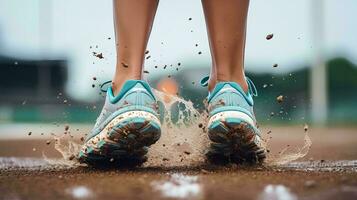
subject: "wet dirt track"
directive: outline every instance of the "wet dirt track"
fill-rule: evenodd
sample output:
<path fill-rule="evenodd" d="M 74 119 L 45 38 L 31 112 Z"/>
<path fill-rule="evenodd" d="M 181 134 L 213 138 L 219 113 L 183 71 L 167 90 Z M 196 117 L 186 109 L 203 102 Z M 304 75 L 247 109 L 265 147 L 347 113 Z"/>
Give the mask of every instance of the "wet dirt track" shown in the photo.
<path fill-rule="evenodd" d="M 171 167 L 162 166 L 133 169 L 92 169 L 85 167 L 79 167 L 71 168 L 57 164 L 48 163 L 41 158 L 43 150 L 50 157 L 58 157 L 51 147 L 46 145 L 44 141 L 0 141 L 0 199 L 357 199 L 357 129 L 331 128 L 333 129 L 312 129 L 310 135 L 313 142 L 311 150 L 305 158 L 280 166 L 239 166 L 235 165 L 221 166 L 201 165 L 194 167 L 189 166 Z M 301 143 L 301 130 L 297 128 L 287 127 L 283 128 L 273 128 L 273 138 L 270 145 L 271 153 L 278 152 L 282 147 Z M 31 151 L 35 147 L 37 152 Z M 9 158 L 13 155 L 17 158 Z"/>

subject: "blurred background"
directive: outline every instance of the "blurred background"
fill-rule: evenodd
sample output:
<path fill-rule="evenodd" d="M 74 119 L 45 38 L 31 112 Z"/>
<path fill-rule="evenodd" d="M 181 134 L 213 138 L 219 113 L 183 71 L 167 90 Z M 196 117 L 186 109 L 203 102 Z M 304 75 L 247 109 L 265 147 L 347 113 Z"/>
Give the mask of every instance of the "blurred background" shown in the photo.
<path fill-rule="evenodd" d="M 99 90 L 100 84 L 112 78 L 115 64 L 115 43 L 111 0 L 0 0 L 0 126 L 5 127 L 27 123 L 74 123 L 93 124 L 105 99 Z M 328 126 L 337 125 L 357 125 L 357 119 L 357 13 L 357 0 L 272 0 L 270 1 L 251 1 L 249 14 L 246 53 L 246 68 L 248 75 L 256 84 L 259 95 L 256 99 L 256 112 L 258 120 L 261 124 L 296 125 L 305 123 Z M 150 58 L 146 59 L 145 69 L 149 72 L 144 75 L 152 86 L 161 90 L 177 90 L 180 96 L 193 102 L 198 109 L 203 109 L 203 100 L 208 93 L 199 84 L 200 79 L 209 73 L 211 62 L 203 13 L 200 0 L 161 0 L 148 46 Z M 283 94 L 285 100 L 278 104 L 276 97 Z M 275 34 L 272 40 L 266 40 L 267 34 Z M 93 56 L 102 52 L 103 59 Z"/>

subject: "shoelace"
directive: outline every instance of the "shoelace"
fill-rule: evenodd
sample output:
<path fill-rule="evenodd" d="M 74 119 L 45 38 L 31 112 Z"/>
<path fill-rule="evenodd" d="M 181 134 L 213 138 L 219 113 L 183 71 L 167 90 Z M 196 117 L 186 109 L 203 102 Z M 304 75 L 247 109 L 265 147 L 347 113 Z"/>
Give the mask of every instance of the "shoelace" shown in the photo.
<path fill-rule="evenodd" d="M 251 95 L 256 96 L 258 96 L 258 93 L 255 85 L 252 80 L 248 77 L 246 77 L 246 78 L 248 85 L 248 91 Z M 201 86 L 206 87 L 208 86 L 209 76 L 205 76 L 207 77 L 202 78 L 200 82 L 201 84 Z"/>
<path fill-rule="evenodd" d="M 110 79 L 109 81 L 107 81 L 101 84 L 100 86 L 100 90 L 103 92 L 107 92 L 108 88 L 107 89 L 103 89 L 104 86 L 112 82 Z"/>

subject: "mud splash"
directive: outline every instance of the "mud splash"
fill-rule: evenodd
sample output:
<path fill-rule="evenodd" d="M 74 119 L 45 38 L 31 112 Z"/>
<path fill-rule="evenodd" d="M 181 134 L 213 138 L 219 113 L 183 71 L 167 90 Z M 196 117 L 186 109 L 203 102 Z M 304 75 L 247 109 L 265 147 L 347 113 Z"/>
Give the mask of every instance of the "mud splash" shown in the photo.
<path fill-rule="evenodd" d="M 155 93 L 158 99 L 162 102 L 165 109 L 165 113 L 162 125 L 162 134 L 160 139 L 156 144 L 152 145 L 148 155 L 148 162 L 145 163 L 145 166 L 190 166 L 201 165 L 205 160 L 204 155 L 209 143 L 207 134 L 204 131 L 205 121 L 207 121 L 207 114 L 203 113 L 203 114 L 196 110 L 191 102 L 183 99 L 177 96 L 171 95 L 155 90 Z"/>
<path fill-rule="evenodd" d="M 158 142 L 151 146 L 148 155 L 148 160 L 143 167 L 152 167 L 159 166 L 163 167 L 182 166 L 198 166 L 203 164 L 206 158 L 205 154 L 210 143 L 206 132 L 207 117 L 207 113 L 201 112 L 194 108 L 193 103 L 178 96 L 169 94 L 154 90 L 154 92 L 161 103 L 163 108 L 164 116 L 162 120 L 162 136 Z M 287 147 L 281 150 L 278 155 L 272 155 L 268 154 L 266 161 L 266 165 L 273 166 L 285 165 L 307 155 L 312 143 L 307 131 L 305 131 L 304 142 L 301 147 Z M 55 136 L 55 149 L 62 154 L 63 160 L 52 160 L 46 158 L 47 163 L 76 166 L 80 164 L 74 158 L 80 150 L 81 144 L 76 143 L 67 134 L 60 137 Z M 269 145 L 269 138 L 266 134 L 262 137 L 268 147 Z"/>
<path fill-rule="evenodd" d="M 301 158 L 305 157 L 308 153 L 311 147 L 312 143 L 312 142 L 309 136 L 308 131 L 305 131 L 304 140 L 304 144 L 303 142 L 302 147 L 297 146 L 295 147 L 286 147 L 279 152 L 278 155 L 268 155 L 267 160 L 266 158 L 266 163 L 270 165 L 277 166 L 287 164 Z M 267 141 L 267 144 L 269 144 L 269 141 Z"/>
<path fill-rule="evenodd" d="M 43 158 L 50 164 L 54 165 L 58 164 L 60 165 L 76 167 L 82 165 L 75 159 L 79 152 L 82 145 L 75 142 L 71 139 L 70 134 L 66 134 L 59 137 L 60 136 L 54 136 L 55 144 L 55 149 L 62 155 L 62 159 L 51 159 L 47 158 L 45 154 L 43 154 Z"/>

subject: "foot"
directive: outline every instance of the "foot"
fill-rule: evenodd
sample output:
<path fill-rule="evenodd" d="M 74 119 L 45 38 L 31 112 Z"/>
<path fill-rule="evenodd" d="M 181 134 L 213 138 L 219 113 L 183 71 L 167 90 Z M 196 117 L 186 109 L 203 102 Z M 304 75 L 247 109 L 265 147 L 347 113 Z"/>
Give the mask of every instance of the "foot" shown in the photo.
<path fill-rule="evenodd" d="M 124 84 L 121 90 L 117 96 L 113 96 L 113 91 L 111 87 L 107 90 L 106 100 L 102 110 L 93 129 L 87 137 L 83 146 L 79 154 L 79 161 L 89 164 L 103 164 L 107 162 L 115 162 L 119 164 L 127 164 L 125 162 L 143 163 L 146 159 L 145 155 L 148 151 L 148 147 L 156 142 L 160 138 L 161 132 L 160 123 L 157 108 L 156 100 L 149 86 L 145 81 L 137 80 L 127 80 Z"/>
<path fill-rule="evenodd" d="M 238 83 L 232 82 L 218 82 L 208 97 L 208 109 L 209 113 L 208 132 L 209 137 L 212 142 L 207 157 L 213 161 L 221 161 L 225 162 L 230 161 L 240 163 L 244 162 L 253 163 L 260 163 L 266 158 L 266 151 L 262 141 L 260 133 L 257 127 L 256 121 L 253 110 L 253 96 L 257 94 L 254 84 L 248 79 L 249 90 L 246 94 Z"/>

